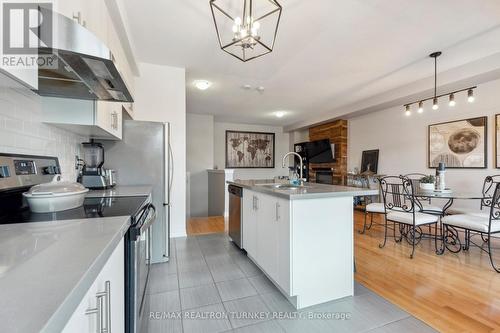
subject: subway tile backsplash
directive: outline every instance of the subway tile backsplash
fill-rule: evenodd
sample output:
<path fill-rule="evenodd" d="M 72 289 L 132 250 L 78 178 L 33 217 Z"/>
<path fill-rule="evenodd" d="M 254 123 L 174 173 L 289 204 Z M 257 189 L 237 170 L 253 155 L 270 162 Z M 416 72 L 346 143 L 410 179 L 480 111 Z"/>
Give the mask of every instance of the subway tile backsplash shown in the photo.
<path fill-rule="evenodd" d="M 76 180 L 77 172 L 75 169 L 75 155 L 80 155 L 80 144 L 88 140 L 88 138 L 77 135 L 50 125 L 42 123 L 40 96 L 21 86 L 2 74 L 0 74 L 0 152 L 5 153 L 11 153 L 35 155 L 58 156 L 63 176 L 69 180 Z"/>

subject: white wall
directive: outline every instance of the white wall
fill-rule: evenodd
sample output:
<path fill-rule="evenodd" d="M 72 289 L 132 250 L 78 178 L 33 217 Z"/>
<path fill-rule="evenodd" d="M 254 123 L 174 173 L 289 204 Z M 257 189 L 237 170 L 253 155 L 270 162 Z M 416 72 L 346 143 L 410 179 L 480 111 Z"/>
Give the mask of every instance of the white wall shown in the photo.
<path fill-rule="evenodd" d="M 11 79 L 0 73 L 0 152 L 22 154 L 48 156 L 55 156 L 59 158 L 63 176 L 69 180 L 76 181 L 77 173 L 75 169 L 75 155 L 80 155 L 80 144 L 88 140 L 88 138 L 82 137 L 41 122 L 42 117 L 41 112 L 41 97 L 26 88 L 21 86 Z"/>
<path fill-rule="evenodd" d="M 136 119 L 171 123 L 171 141 L 174 158 L 174 177 L 172 189 L 170 230 L 172 237 L 186 236 L 186 108 L 185 85 L 185 69 L 144 63 L 139 63 L 141 77 L 136 78 L 135 85 L 135 101 L 134 110 Z"/>
<path fill-rule="evenodd" d="M 214 164 L 220 169 L 225 169 L 225 134 L 226 130 L 234 130 L 262 132 L 270 132 L 275 133 L 275 169 L 235 169 L 234 174 L 234 179 L 267 179 L 282 175 L 288 175 L 288 169 L 282 168 L 282 158 L 289 150 L 289 133 L 284 133 L 282 127 L 271 126 L 253 125 L 231 123 L 215 122 L 214 127 Z"/>
<path fill-rule="evenodd" d="M 500 80 L 480 85 L 474 92 L 476 99 L 474 103 L 467 103 L 466 94 L 462 93 L 456 96 L 457 105 L 453 108 L 448 107 L 446 98 L 440 99 L 440 109 L 435 112 L 427 102 L 425 112 L 421 114 L 415 112 L 409 117 L 405 116 L 402 106 L 381 111 L 354 118 L 349 120 L 349 137 L 348 168 L 360 167 L 362 150 L 380 149 L 379 164 L 379 174 L 396 175 L 414 172 L 432 174 L 436 171 L 427 168 L 427 131 L 430 124 L 482 116 L 488 116 L 488 146 L 487 151 L 488 169 L 448 169 L 446 177 L 447 185 L 455 191 L 474 191 L 479 193 L 485 176 L 493 174 L 500 174 L 500 170 L 494 168 L 494 132 L 495 128 L 494 115 L 500 112 L 500 101 L 499 97 L 500 85 Z M 477 203 L 461 202 L 460 206 L 478 205 Z"/>
<path fill-rule="evenodd" d="M 190 203 L 190 216 L 208 216 L 210 211 L 208 205 L 209 191 L 207 175 L 207 169 L 212 169 L 215 165 L 222 171 L 225 167 L 225 130 L 234 130 L 264 132 L 271 132 L 276 134 L 275 139 L 276 150 L 275 151 L 275 169 L 234 169 L 234 173 L 231 173 L 231 178 L 238 179 L 267 179 L 282 175 L 288 175 L 288 170 L 281 167 L 282 159 L 283 155 L 290 150 L 290 137 L 288 133 L 283 133 L 283 127 L 216 122 L 212 115 L 205 115 L 187 114 L 187 170 L 190 175 L 189 201 Z"/>
<path fill-rule="evenodd" d="M 203 217 L 208 216 L 208 176 L 207 169 L 213 168 L 214 164 L 214 117 L 210 115 L 187 114 L 187 170 L 190 175 L 190 182 L 189 194 L 190 210 L 187 216 L 196 217 Z"/>
<path fill-rule="evenodd" d="M 297 143 L 308 142 L 309 140 L 309 129 L 307 129 L 303 130 L 293 131 L 289 133 L 289 150 L 292 151 L 294 150 L 294 145 Z"/>

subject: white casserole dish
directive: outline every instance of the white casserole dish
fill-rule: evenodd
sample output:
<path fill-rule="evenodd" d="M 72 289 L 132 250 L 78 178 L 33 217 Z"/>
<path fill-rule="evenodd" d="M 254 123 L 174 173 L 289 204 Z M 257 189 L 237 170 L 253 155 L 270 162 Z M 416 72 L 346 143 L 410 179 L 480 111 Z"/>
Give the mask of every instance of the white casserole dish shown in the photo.
<path fill-rule="evenodd" d="M 43 213 L 54 212 L 72 209 L 82 206 L 85 199 L 86 194 L 89 190 L 79 183 L 66 181 L 62 179 L 61 175 L 56 175 L 50 183 L 46 183 L 33 186 L 28 192 L 23 193 L 23 195 L 26 199 L 32 212 L 37 213 Z"/>

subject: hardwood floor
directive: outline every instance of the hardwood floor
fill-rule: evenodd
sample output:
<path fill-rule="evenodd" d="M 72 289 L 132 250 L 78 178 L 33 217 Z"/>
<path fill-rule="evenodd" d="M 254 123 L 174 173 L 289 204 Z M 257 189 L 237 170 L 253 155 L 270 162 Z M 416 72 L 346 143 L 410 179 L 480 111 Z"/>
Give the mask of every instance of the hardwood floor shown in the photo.
<path fill-rule="evenodd" d="M 469 251 L 456 254 L 448 252 L 440 256 L 435 254 L 433 240 L 423 240 L 417 247 L 414 259 L 408 258 L 412 248 L 404 241 L 396 244 L 393 239 L 389 238 L 385 247 L 381 250 L 378 245 L 383 240 L 383 227 L 375 225 L 363 235 L 356 232 L 362 228 L 363 213 L 355 211 L 355 252 L 357 271 L 354 277 L 357 281 L 381 296 L 392 302 L 439 331 L 444 332 L 500 332 L 500 274 L 495 273 L 490 266 L 487 254 L 472 246 Z M 211 217 L 189 220 L 187 228 L 190 235 L 224 231 L 224 217 Z M 496 245 L 500 250 L 500 240 Z M 477 244 L 480 238 L 475 238 Z"/>
<path fill-rule="evenodd" d="M 193 218 L 188 220 L 186 227 L 187 235 L 200 235 L 214 233 L 221 233 L 225 231 L 225 225 L 223 216 L 217 216 L 213 217 Z"/>
<path fill-rule="evenodd" d="M 391 237 L 383 250 L 378 247 L 383 238 L 383 228 L 377 225 L 363 235 L 356 232 L 362 228 L 363 213 L 356 212 L 355 253 L 357 267 L 356 280 L 381 296 L 389 300 L 441 332 L 500 332 L 500 275 L 492 270 L 487 254 L 472 246 L 469 251 L 456 254 L 447 251 L 444 255 L 439 256 L 434 254 L 434 243 L 430 240 L 424 240 L 418 245 L 414 259 L 409 259 L 411 248 L 407 242 L 395 243 Z M 480 238 L 476 236 L 475 243 L 481 243 Z M 495 246 L 500 248 L 500 243 L 496 242 Z"/>

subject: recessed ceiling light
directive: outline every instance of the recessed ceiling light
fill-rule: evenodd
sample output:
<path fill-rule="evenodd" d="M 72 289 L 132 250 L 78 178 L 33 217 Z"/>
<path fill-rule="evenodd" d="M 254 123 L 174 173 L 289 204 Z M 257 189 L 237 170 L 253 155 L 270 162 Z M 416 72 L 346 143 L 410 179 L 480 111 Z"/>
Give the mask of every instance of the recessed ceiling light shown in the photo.
<path fill-rule="evenodd" d="M 266 89 L 264 88 L 266 87 L 260 86 L 256 88 L 257 91 L 262 92 Z"/>
<path fill-rule="evenodd" d="M 276 113 L 275 111 L 275 115 L 277 118 L 281 118 L 285 116 L 286 112 L 284 111 L 277 111 Z"/>
<path fill-rule="evenodd" d="M 194 83 L 195 87 L 200 90 L 205 90 L 209 88 L 212 84 L 212 83 L 206 80 L 195 80 Z"/>
<path fill-rule="evenodd" d="M 242 88 L 246 90 L 249 90 L 253 87 L 251 85 L 247 84 L 243 85 Z"/>

